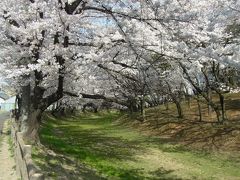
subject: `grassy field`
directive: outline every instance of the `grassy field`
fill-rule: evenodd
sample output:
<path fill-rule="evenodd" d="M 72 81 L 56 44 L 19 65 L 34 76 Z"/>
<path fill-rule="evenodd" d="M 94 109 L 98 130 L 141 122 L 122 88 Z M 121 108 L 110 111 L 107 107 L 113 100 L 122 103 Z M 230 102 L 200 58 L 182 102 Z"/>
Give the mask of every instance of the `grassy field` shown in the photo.
<path fill-rule="evenodd" d="M 130 117 L 116 112 L 104 112 L 95 114 L 91 113 L 82 114 L 78 116 L 59 119 L 46 115 L 44 123 L 41 129 L 40 136 L 41 142 L 44 146 L 35 148 L 33 154 L 34 160 L 46 173 L 49 179 L 105 179 L 113 180 L 117 179 L 132 180 L 150 179 L 154 180 L 159 179 L 197 179 L 201 180 L 208 179 L 225 179 L 229 180 L 240 179 L 240 158 L 235 144 L 233 150 L 225 151 L 217 151 L 210 148 L 199 148 L 199 146 L 203 147 L 204 144 L 197 142 L 197 145 L 191 146 L 187 146 L 188 142 L 186 138 L 194 139 L 194 136 L 201 137 L 201 130 L 214 133 L 229 126 L 230 125 L 215 126 L 208 122 L 203 123 L 199 125 L 194 118 L 187 121 L 188 114 L 184 120 L 177 119 L 174 113 L 174 107 L 170 107 L 171 116 L 167 116 L 164 112 L 159 114 L 155 109 L 151 109 L 147 110 L 147 121 L 141 125 L 136 121 L 133 120 L 128 124 Z M 193 120 L 196 125 L 194 131 L 200 131 L 192 134 Z M 181 130 L 181 138 L 179 135 L 175 129 Z M 206 143 L 210 140 L 205 139 Z M 185 124 L 183 129 L 182 124 Z M 165 121 L 161 120 L 163 117 Z"/>

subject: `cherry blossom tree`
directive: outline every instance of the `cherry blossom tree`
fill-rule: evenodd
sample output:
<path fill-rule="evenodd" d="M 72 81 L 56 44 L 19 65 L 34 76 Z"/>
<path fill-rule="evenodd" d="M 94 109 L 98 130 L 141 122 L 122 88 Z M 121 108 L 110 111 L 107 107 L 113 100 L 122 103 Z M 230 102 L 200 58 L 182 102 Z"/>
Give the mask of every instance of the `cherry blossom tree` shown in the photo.
<path fill-rule="evenodd" d="M 24 137 L 33 141 L 38 139 L 37 134 L 42 114 L 49 106 L 60 100 L 70 104 L 68 97 L 74 97 L 76 104 L 83 98 L 92 99 L 99 99 L 120 104 L 131 108 L 137 98 L 143 115 L 145 102 L 156 97 L 170 95 L 174 98 L 179 111 L 179 116 L 182 116 L 179 97 L 175 96 L 177 92 L 187 91 L 183 87 L 196 88 L 186 80 L 186 75 L 190 75 L 194 69 L 201 69 L 203 62 L 217 62 L 221 64 L 239 64 L 239 13 L 239 2 L 235 0 L 228 1 L 224 0 L 205 0 L 201 1 L 195 0 L 162 0 L 142 0 L 138 1 L 110 0 L 101 1 L 95 0 L 2 0 L 0 10 L 1 14 L 0 23 L 0 46 L 1 76 L 16 90 L 19 109 L 20 131 L 24 132 Z M 193 67 L 190 71 L 182 67 Z M 196 71 L 198 76 L 203 71 Z M 164 64 L 171 68 L 163 68 Z M 169 92 L 164 92 L 167 88 Z"/>
<path fill-rule="evenodd" d="M 1 61 L 3 69 L 2 75 L 6 77 L 16 89 L 18 95 L 18 99 L 20 118 L 20 129 L 24 134 L 25 137 L 33 140 L 37 140 L 37 133 L 41 119 L 42 112 L 53 103 L 59 100 L 65 95 L 71 95 L 74 88 L 74 82 L 78 74 L 78 68 L 86 60 L 90 58 L 94 60 L 97 57 L 103 56 L 105 50 L 111 48 L 110 42 L 112 37 L 116 31 L 116 27 L 111 21 L 109 25 L 104 26 L 104 22 L 109 18 L 113 19 L 118 16 L 118 12 L 113 12 L 121 9 L 124 14 L 128 14 L 128 7 L 124 8 L 118 2 L 112 1 L 107 1 L 102 3 L 97 1 L 83 1 L 79 0 L 73 1 L 60 1 L 21 0 L 19 1 L 1 1 L 1 54 Z"/>

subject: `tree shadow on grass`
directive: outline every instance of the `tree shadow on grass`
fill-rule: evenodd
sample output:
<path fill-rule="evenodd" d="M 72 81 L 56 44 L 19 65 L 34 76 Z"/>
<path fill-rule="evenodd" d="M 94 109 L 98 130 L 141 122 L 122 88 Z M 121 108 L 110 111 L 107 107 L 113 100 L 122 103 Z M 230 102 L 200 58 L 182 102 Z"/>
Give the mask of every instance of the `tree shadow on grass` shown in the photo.
<path fill-rule="evenodd" d="M 184 120 L 176 122 L 175 120 L 171 121 L 160 122 L 158 128 L 152 129 L 157 133 L 146 140 L 145 139 L 145 143 L 149 143 L 154 145 L 163 151 L 170 152 L 180 152 L 187 151 L 188 148 L 203 151 L 221 150 L 240 151 L 240 138 L 239 140 L 240 125 L 239 121 L 235 120 L 236 121 L 230 121 L 225 124 L 221 125 L 216 122 L 209 122 L 201 121 L 203 122 L 196 121 L 192 121 L 184 119 Z M 149 127 L 146 129 L 150 129 Z"/>
<path fill-rule="evenodd" d="M 129 180 L 147 180 L 145 179 L 152 180 L 182 180 L 176 176 L 172 174 L 175 171 L 171 170 L 165 170 L 164 168 L 160 168 L 154 171 L 150 171 L 148 177 L 144 176 L 143 173 L 144 169 L 138 168 L 139 169 L 122 170 L 120 175 L 120 179 Z"/>
<path fill-rule="evenodd" d="M 135 140 L 131 141 L 125 139 L 120 137 L 111 137 L 107 136 L 103 133 L 100 133 L 101 129 L 88 130 L 76 128 L 75 126 L 68 126 L 66 127 L 61 127 L 57 128 L 59 134 L 58 135 L 51 144 L 56 151 L 64 152 L 77 158 L 81 160 L 85 160 L 87 158 L 92 158 L 92 160 L 100 159 L 119 160 L 130 160 L 134 161 L 133 155 L 137 152 L 146 150 L 142 147 L 140 147 L 140 142 Z M 44 139 L 47 141 L 51 140 Z"/>
<path fill-rule="evenodd" d="M 42 133 L 41 140 L 44 145 L 55 152 L 61 154 L 68 156 L 91 165 L 96 168 L 102 173 L 113 174 L 119 176 L 124 176 L 124 170 L 118 169 L 107 164 L 106 162 L 114 163 L 114 161 L 123 161 L 128 160 L 135 161 L 134 157 L 133 157 L 136 151 L 140 151 L 145 149 L 139 147 L 139 143 L 136 141 L 128 141 L 122 138 L 116 137 L 109 137 L 100 132 L 101 129 L 96 129 L 92 130 L 86 129 L 81 129 L 80 127 L 72 126 L 68 126 L 64 125 L 47 131 L 46 130 Z M 62 170 L 66 173 L 63 174 L 69 174 L 66 170 Z M 62 168 L 61 164 L 57 169 Z M 93 179 L 88 177 L 85 179 Z M 101 164 L 101 162 L 105 163 L 105 164 Z M 74 164 L 77 162 L 73 162 Z"/>
<path fill-rule="evenodd" d="M 40 167 L 42 172 L 44 173 L 45 177 L 46 180 L 75 180 L 85 180 L 89 179 L 94 180 L 102 180 L 107 179 L 100 175 L 94 170 L 89 168 L 85 165 L 78 162 L 77 161 L 67 157 L 53 153 L 49 153 L 50 151 L 45 149 L 44 147 L 45 151 L 38 152 L 37 154 L 33 154 L 33 158 L 36 162 L 35 163 Z M 37 160 L 40 159 L 40 162 Z"/>
<path fill-rule="evenodd" d="M 169 142 L 174 144 L 174 141 L 176 144 L 180 143 L 187 147 L 197 148 L 199 150 L 203 151 L 207 150 L 208 151 L 215 150 L 219 150 L 227 147 L 228 146 L 224 144 L 229 144 L 229 146 L 232 146 L 227 150 L 239 151 L 240 149 L 240 145 L 239 147 L 240 142 L 237 134 L 239 134 L 240 130 L 240 124 L 237 122 L 231 122 L 231 124 L 227 125 L 220 125 L 216 123 L 202 122 L 187 122 L 186 124 L 182 124 L 184 125 L 172 134 L 171 138 L 170 138 L 165 141 L 169 141 Z M 165 131 L 174 131 L 174 126 L 171 130 L 171 128 L 169 128 Z M 165 133 L 164 131 L 161 133 Z"/>
<path fill-rule="evenodd" d="M 61 180 L 116 180 L 147 180 L 145 179 L 154 180 L 182 180 L 176 176 L 172 174 L 175 171 L 171 170 L 165 170 L 164 168 L 160 168 L 154 171 L 147 172 L 150 174 L 146 177 L 144 174 L 144 168 L 131 168 L 127 169 L 121 168 L 117 168 L 109 165 L 105 165 L 104 168 L 112 171 L 106 176 L 100 174 L 96 171 L 77 161 L 62 155 L 58 155 L 50 153 L 46 151 L 37 155 L 37 159 L 44 159 L 44 163 L 37 163 L 41 168 L 41 169 L 45 174 L 45 179 L 48 180 L 54 180 L 52 179 Z"/>
<path fill-rule="evenodd" d="M 181 180 L 183 179 L 179 178 L 171 173 L 175 172 L 172 170 L 165 170 L 164 168 L 160 168 L 156 170 L 149 173 L 153 176 L 152 177 L 151 179 L 154 180 Z"/>
<path fill-rule="evenodd" d="M 77 162 L 82 162 L 98 170 L 98 173 L 107 175 L 108 179 L 114 180 L 115 179 L 133 180 L 150 179 L 164 179 L 165 175 L 171 172 L 162 170 L 162 174 L 151 174 L 151 177 L 146 177 L 146 173 L 143 169 L 123 165 L 125 161 L 130 161 L 138 164 L 138 160 L 136 156 L 139 153 L 147 153 L 147 147 L 142 145 L 148 137 L 143 139 L 139 138 L 132 138 L 132 140 L 127 139 L 120 136 L 116 133 L 110 134 L 112 133 L 104 133 L 107 131 L 113 131 L 118 127 L 114 126 L 110 129 L 104 125 L 93 129 L 86 129 L 76 124 L 75 120 L 64 122 L 58 122 L 58 126 L 51 127 L 43 126 L 41 136 L 41 142 L 48 148 L 59 154 L 65 155 L 63 157 L 49 156 L 45 158 L 46 164 L 42 165 L 45 170 L 51 169 L 58 175 L 59 180 L 59 173 L 61 177 L 72 177 L 69 179 L 104 179 L 101 175 L 97 175 L 94 171 Z M 91 120 L 91 123 L 101 123 L 93 120 Z M 75 161 L 68 158 L 67 157 L 75 158 Z M 80 123 L 85 125 L 89 123 L 86 122 Z M 56 161 L 54 164 L 50 162 L 54 160 Z M 119 167 L 117 163 L 120 163 Z M 72 168 L 65 168 L 70 167 Z"/>
<path fill-rule="evenodd" d="M 45 130 L 41 137 L 41 141 L 44 145 L 58 154 L 62 156 L 53 156 L 48 154 L 45 158 L 45 164 L 39 166 L 46 171 L 52 170 L 52 174 L 50 173 L 51 177 L 56 176 L 56 179 L 92 179 L 90 180 L 99 179 L 105 179 L 106 177 L 102 177 L 101 174 L 107 175 L 107 179 L 141 180 L 142 179 L 163 179 L 166 177 L 173 177 L 169 174 L 173 171 L 169 171 L 162 169 L 158 172 L 144 172 L 144 169 L 136 168 L 133 166 L 123 166 L 124 162 L 127 161 L 138 163 L 135 155 L 139 153 L 147 153 L 147 146 L 142 146 L 148 138 L 140 139 L 128 140 L 121 137 L 110 137 L 105 134 L 102 128 L 96 129 L 85 129 L 72 124 L 68 125 L 64 123 L 59 123 L 62 124 L 57 127 Z M 85 168 L 87 167 L 81 163 L 84 163 L 91 167 L 96 169 L 98 173 L 90 168 Z M 109 129 L 109 131 L 113 131 L 115 129 Z"/>

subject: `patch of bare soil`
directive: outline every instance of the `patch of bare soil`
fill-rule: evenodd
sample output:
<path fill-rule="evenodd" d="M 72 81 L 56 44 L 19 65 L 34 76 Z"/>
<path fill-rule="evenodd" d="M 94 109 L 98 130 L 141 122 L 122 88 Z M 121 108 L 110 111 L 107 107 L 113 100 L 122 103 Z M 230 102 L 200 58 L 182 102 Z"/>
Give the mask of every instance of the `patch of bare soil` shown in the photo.
<path fill-rule="evenodd" d="M 8 138 L 9 138 L 6 134 L 5 136 L 6 130 L 5 128 L 3 131 L 3 137 L 0 148 L 0 180 L 17 180 L 18 178 L 16 174 L 15 166 L 15 162 L 13 157 L 10 151 L 10 146 L 8 142 Z"/>

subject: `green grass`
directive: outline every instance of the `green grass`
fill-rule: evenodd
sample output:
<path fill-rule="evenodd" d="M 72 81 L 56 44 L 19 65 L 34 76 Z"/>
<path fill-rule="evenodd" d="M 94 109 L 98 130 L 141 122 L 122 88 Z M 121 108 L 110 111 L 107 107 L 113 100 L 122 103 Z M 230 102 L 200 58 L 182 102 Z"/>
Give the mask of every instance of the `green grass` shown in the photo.
<path fill-rule="evenodd" d="M 14 157 L 14 144 L 11 136 L 9 134 L 8 138 L 9 150 L 11 154 L 11 157 Z"/>
<path fill-rule="evenodd" d="M 9 120 L 5 120 L 8 122 L 5 122 L 5 127 L 6 125 L 5 129 L 6 128 L 5 132 L 5 136 L 7 136 L 8 140 L 9 148 L 10 154 L 11 152 L 11 157 L 14 157 L 14 145 L 13 140 L 11 136 L 11 128 L 12 124 L 11 126 L 11 120 L 7 119 Z"/>
<path fill-rule="evenodd" d="M 68 178 L 77 179 L 81 176 L 87 179 L 122 179 L 126 180 L 143 179 L 233 179 L 240 179 L 240 158 L 216 153 L 207 153 L 202 151 L 190 150 L 165 138 L 157 136 L 147 136 L 138 131 L 115 122 L 122 114 L 115 112 L 108 113 L 99 113 L 95 114 L 89 113 L 76 117 L 56 119 L 50 116 L 46 116 L 40 134 L 41 143 L 58 154 L 52 156 L 40 151 L 36 147 L 33 153 L 33 157 L 40 167 L 47 171 L 52 170 L 47 174 L 54 179 L 58 179 L 60 175 L 67 174 Z M 84 166 L 85 170 L 80 171 Z"/>

